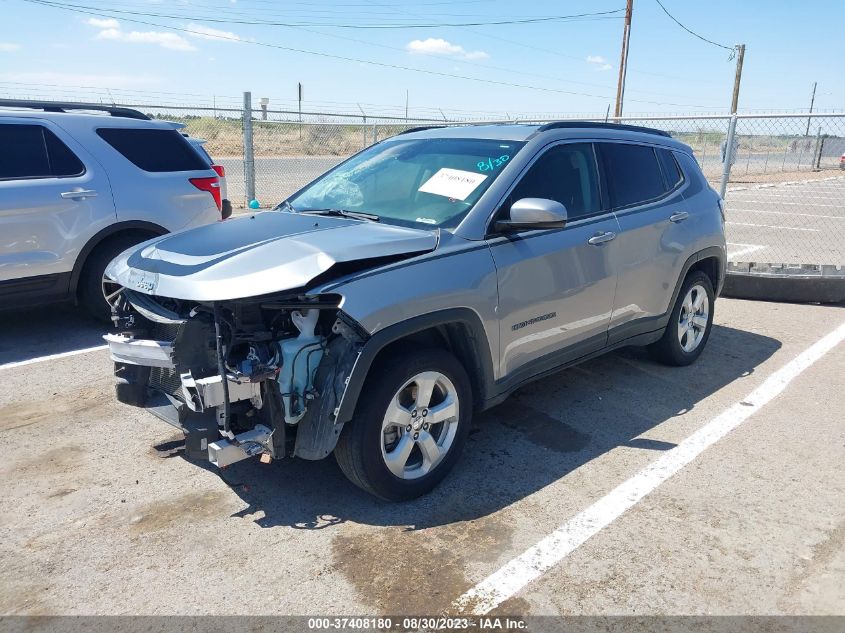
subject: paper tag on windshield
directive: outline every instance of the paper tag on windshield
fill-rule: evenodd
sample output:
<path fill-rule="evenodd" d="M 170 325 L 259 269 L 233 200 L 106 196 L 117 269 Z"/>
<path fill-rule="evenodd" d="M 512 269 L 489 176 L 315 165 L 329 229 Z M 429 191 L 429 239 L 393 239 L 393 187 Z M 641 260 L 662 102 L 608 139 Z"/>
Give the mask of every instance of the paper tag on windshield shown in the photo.
<path fill-rule="evenodd" d="M 447 168 L 442 168 L 436 173 L 419 188 L 420 192 L 430 193 L 462 201 L 466 199 L 487 177 L 486 175 L 460 170 Z"/>

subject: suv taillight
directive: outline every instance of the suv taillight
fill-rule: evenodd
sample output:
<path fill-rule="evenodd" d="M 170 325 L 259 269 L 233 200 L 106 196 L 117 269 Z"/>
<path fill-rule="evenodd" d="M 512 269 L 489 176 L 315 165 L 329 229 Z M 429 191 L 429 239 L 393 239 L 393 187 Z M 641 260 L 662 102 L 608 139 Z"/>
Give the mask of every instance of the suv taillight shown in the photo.
<path fill-rule="evenodd" d="M 222 210 L 222 204 L 219 178 L 216 176 L 214 177 L 190 178 L 189 182 L 194 185 L 197 189 L 209 192 L 212 196 L 219 211 Z"/>
<path fill-rule="evenodd" d="M 220 178 L 224 178 L 225 176 L 225 171 L 224 166 L 216 164 L 212 164 L 214 165 L 211 165 L 212 169 L 217 173 Z"/>

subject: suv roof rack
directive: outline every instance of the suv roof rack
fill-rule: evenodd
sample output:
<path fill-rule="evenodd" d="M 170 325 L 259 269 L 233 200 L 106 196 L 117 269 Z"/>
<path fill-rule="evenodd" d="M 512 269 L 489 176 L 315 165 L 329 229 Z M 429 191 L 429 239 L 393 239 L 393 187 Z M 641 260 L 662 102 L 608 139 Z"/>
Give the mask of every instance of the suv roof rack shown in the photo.
<path fill-rule="evenodd" d="M 427 126 L 419 126 L 407 129 L 398 133 L 397 136 L 399 135 L 406 134 L 423 131 L 431 129 L 439 129 L 447 127 L 446 125 L 431 125 Z"/>
<path fill-rule="evenodd" d="M 553 129 L 570 128 L 593 128 L 623 130 L 637 132 L 660 135 L 667 137 L 671 137 L 670 133 L 663 130 L 652 128 L 625 124 L 606 122 L 584 121 L 573 121 L 560 121 L 548 123 L 541 126 L 536 131 L 540 132 Z"/>
<path fill-rule="evenodd" d="M 48 112 L 66 113 L 69 110 L 85 110 L 106 112 L 114 117 L 120 117 L 145 120 L 150 120 L 150 117 L 137 110 L 129 108 L 99 104 L 79 102 L 62 102 L 30 100 L 0 99 L 0 107 L 24 108 L 39 109 Z"/>

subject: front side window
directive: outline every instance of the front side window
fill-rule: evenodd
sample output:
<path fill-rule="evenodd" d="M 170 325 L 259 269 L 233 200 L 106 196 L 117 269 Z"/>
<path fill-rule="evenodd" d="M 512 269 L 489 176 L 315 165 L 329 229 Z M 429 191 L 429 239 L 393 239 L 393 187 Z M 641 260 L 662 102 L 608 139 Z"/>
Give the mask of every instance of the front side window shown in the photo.
<path fill-rule="evenodd" d="M 407 226 L 452 228 L 458 225 L 524 144 L 520 142 L 461 138 L 407 139 L 400 138 L 373 146 L 324 175 L 288 200 L 296 211 L 337 210 L 376 215 L 384 222 Z"/>
<path fill-rule="evenodd" d="M 210 168 L 176 129 L 132 128 L 99 128 L 96 133 L 127 159 L 144 171 L 157 173 L 168 172 L 207 170 Z"/>
<path fill-rule="evenodd" d="M 79 176 L 85 172 L 84 166 L 77 156 L 53 133 L 41 125 L 17 124 L 2 124 L 0 128 L 0 180 Z"/>
<path fill-rule="evenodd" d="M 609 191 L 612 208 L 619 208 L 644 203 L 662 196 L 665 192 L 664 183 L 655 151 L 652 147 L 634 144 L 612 143 L 602 143 L 600 146 L 605 174 Z"/>
<path fill-rule="evenodd" d="M 573 143 L 554 146 L 548 150 L 533 164 L 508 197 L 506 207 L 523 198 L 541 198 L 555 200 L 564 205 L 569 219 L 590 215 L 601 211 L 601 204 L 593 145 L 589 143 Z"/>

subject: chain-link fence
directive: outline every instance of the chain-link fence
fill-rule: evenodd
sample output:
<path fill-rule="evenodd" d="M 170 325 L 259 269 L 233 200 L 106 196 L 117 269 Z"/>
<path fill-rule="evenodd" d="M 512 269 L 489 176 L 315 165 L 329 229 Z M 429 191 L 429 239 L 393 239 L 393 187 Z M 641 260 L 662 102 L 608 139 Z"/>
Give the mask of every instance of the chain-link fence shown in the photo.
<path fill-rule="evenodd" d="M 845 152 L 845 114 L 762 115 L 623 118 L 622 122 L 662 129 L 691 147 L 707 179 L 726 199 L 729 258 L 732 262 L 842 267 L 845 263 L 845 164 L 840 160 Z M 143 111 L 155 117 L 186 123 L 186 133 L 205 139 L 208 152 L 226 168 L 228 195 L 236 207 L 242 207 L 255 198 L 263 208 L 272 206 L 341 161 L 373 143 L 413 127 L 467 123 L 452 120 L 381 118 L 353 115 L 265 110 L 260 108 L 196 109 L 142 106 Z"/>

